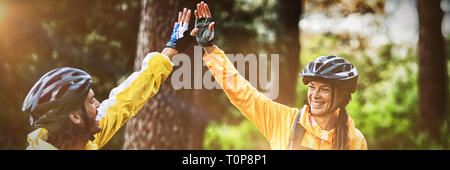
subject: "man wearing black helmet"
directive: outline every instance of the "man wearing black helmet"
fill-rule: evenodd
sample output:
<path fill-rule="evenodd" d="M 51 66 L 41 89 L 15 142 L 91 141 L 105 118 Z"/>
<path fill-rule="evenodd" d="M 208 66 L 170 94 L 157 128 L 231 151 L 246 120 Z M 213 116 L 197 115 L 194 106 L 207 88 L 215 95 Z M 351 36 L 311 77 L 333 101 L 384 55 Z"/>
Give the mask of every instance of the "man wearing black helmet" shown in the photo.
<path fill-rule="evenodd" d="M 366 141 L 363 135 L 355 126 L 353 121 L 346 112 L 345 108 L 351 98 L 351 94 L 355 91 L 358 74 L 356 67 L 346 60 L 342 58 L 334 56 L 326 56 L 320 57 L 308 64 L 300 75 L 304 84 L 309 86 L 308 97 L 302 109 L 288 107 L 273 101 L 260 92 L 241 76 L 222 50 L 212 43 L 214 36 L 214 23 L 207 5 L 201 1 L 194 13 L 196 18 L 196 27 L 193 31 L 192 35 L 196 35 L 197 42 L 202 45 L 206 53 L 203 57 L 204 62 L 216 80 L 222 87 L 232 104 L 236 106 L 259 130 L 265 137 L 270 144 L 271 148 L 275 150 L 302 149 L 326 149 L 324 150 L 335 149 L 341 150 L 348 149 L 367 149 Z"/>
<path fill-rule="evenodd" d="M 193 38 L 186 33 L 188 26 L 191 11 L 184 9 L 184 11 L 179 13 L 178 20 L 175 24 L 170 41 L 166 44 L 166 48 L 160 53 L 155 52 L 147 54 L 142 63 L 141 69 L 131 75 L 117 87 L 112 90 L 108 99 L 100 103 L 96 100 L 95 95 L 92 89 L 92 79 L 90 75 L 79 69 L 67 67 L 54 69 L 42 76 L 29 92 L 24 101 L 22 111 L 30 114 L 30 126 L 39 128 L 28 135 L 28 141 L 29 145 L 27 149 L 45 150 L 62 149 L 71 149 L 80 150 L 85 149 L 94 150 L 101 149 L 125 123 L 135 115 L 151 97 L 158 92 L 159 87 L 172 71 L 172 64 L 170 60 L 174 55 L 191 45 Z"/>

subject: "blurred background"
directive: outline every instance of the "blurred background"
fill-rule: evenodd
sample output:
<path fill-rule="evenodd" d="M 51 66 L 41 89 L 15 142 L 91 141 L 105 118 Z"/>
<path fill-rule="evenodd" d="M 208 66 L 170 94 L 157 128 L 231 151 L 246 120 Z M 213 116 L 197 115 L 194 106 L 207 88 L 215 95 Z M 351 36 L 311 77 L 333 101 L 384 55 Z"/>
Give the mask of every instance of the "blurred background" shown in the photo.
<path fill-rule="evenodd" d="M 346 58 L 356 66 L 360 74 L 356 92 L 347 108 L 349 115 L 355 120 L 356 126 L 365 136 L 369 149 L 449 149 L 450 139 L 449 117 L 450 109 L 448 78 L 450 74 L 450 0 L 228 0 L 218 1 L 205 1 L 210 6 L 215 23 L 215 43 L 228 54 L 280 54 L 280 92 L 276 101 L 289 106 L 301 108 L 305 99 L 307 90 L 297 75 L 307 63 L 322 55 L 335 55 Z M 22 103 L 27 93 L 39 78 L 53 68 L 67 66 L 83 69 L 93 76 L 94 84 L 93 88 L 99 101 L 106 99 L 110 91 L 134 71 L 147 52 L 161 51 L 168 40 L 178 12 L 185 7 L 193 9 L 199 1 L 149 0 L 0 0 L 0 149 L 24 149 L 26 145 L 26 135 L 33 130 L 28 123 L 28 116 L 21 111 Z M 170 81 L 166 81 L 156 96 L 149 101 L 135 118 L 129 121 L 103 149 L 270 149 L 268 143 L 252 123 L 245 118 L 228 100 L 222 90 L 191 89 L 173 90 Z M 186 53 L 192 56 L 194 50 L 190 49 Z M 190 27 L 194 26 L 192 18 Z"/>

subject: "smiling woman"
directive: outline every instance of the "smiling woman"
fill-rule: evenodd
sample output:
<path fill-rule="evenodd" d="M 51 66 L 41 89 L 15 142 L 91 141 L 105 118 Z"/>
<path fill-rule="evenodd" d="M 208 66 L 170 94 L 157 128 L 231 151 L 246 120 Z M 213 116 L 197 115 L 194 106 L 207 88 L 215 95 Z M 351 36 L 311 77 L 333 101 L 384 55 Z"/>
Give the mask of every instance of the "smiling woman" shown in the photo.
<path fill-rule="evenodd" d="M 306 101 L 308 112 L 310 115 L 310 120 L 313 125 L 317 122 L 323 134 L 322 141 L 325 135 L 334 132 L 332 136 L 333 139 L 331 143 L 334 149 L 350 149 L 352 146 L 352 136 L 360 136 L 356 138 L 364 138 L 354 126 L 345 109 L 351 98 L 351 94 L 355 92 L 358 77 L 358 73 L 355 66 L 346 60 L 342 58 L 334 56 L 321 56 L 307 65 L 301 74 L 303 83 L 309 85 L 308 94 L 308 100 Z"/>

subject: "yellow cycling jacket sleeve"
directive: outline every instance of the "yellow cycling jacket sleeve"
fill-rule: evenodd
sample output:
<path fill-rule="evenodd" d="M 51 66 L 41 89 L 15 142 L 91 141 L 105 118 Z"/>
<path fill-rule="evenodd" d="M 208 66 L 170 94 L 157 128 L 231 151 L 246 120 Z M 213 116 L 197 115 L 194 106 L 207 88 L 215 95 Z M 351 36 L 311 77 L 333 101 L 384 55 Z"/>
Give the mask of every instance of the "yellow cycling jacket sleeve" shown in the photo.
<path fill-rule="evenodd" d="M 272 149 L 288 149 L 289 139 L 295 118 L 299 111 L 297 108 L 292 108 L 273 101 L 262 93 L 258 92 L 245 78 L 241 76 L 222 50 L 215 46 L 215 50 L 211 53 L 204 56 L 203 59 L 206 65 L 212 74 L 223 89 L 231 102 L 235 106 L 254 124 L 270 143 Z"/>
<path fill-rule="evenodd" d="M 160 53 L 153 52 L 148 54 L 144 59 L 140 70 L 131 74 L 129 77 L 118 86 L 111 91 L 108 99 L 102 102 L 97 110 L 98 114 L 96 119 L 100 121 L 101 132 L 97 133 L 94 141 L 90 141 L 86 147 L 86 149 L 99 149 L 105 145 L 121 127 L 141 109 L 148 100 L 158 92 L 160 86 L 168 77 L 172 70 L 172 64 L 167 56 Z"/>

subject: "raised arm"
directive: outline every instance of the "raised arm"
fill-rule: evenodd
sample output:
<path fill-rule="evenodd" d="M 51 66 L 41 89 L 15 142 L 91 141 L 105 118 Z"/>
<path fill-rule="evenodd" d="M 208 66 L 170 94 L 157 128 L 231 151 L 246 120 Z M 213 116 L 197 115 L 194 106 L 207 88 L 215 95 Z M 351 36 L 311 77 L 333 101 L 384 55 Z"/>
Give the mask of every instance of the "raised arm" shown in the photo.
<path fill-rule="evenodd" d="M 191 15 L 191 10 L 186 10 L 188 9 L 184 8 L 183 11 L 178 13 L 178 20 L 179 21 L 175 22 L 173 30 L 171 34 L 171 39 L 166 44 L 166 46 L 161 53 L 164 54 L 170 58 L 170 59 L 180 51 L 184 51 L 187 47 L 189 47 L 193 44 L 194 40 L 193 37 L 188 34 L 188 27 Z"/>
<path fill-rule="evenodd" d="M 188 47 L 193 40 L 189 40 L 190 36 L 185 34 L 188 26 L 190 14 L 192 12 L 185 10 L 179 13 L 178 21 L 176 22 L 169 41 L 161 53 L 155 52 L 147 54 L 143 60 L 142 65 L 140 70 L 133 73 L 124 81 L 118 86 L 111 91 L 108 99 L 102 102 L 97 110 L 98 111 L 97 120 L 100 120 L 101 131 L 95 135 L 95 139 L 89 146 L 97 146 L 97 150 L 105 145 L 119 129 L 143 107 L 145 103 L 158 92 L 160 86 L 167 78 L 172 71 L 172 67 L 171 58 L 179 52 Z M 96 149 L 94 148 L 85 148 L 88 149 Z"/>
<path fill-rule="evenodd" d="M 196 37 L 198 44 L 202 45 L 206 53 L 203 58 L 203 60 L 216 80 L 222 87 L 227 96 L 233 105 L 237 107 L 242 113 L 246 117 L 256 126 L 269 142 L 274 143 L 280 142 L 283 143 L 287 143 L 289 131 L 292 129 L 294 120 L 298 112 L 298 109 L 289 107 L 275 102 L 253 87 L 245 78 L 241 76 L 222 50 L 212 43 L 214 36 L 214 27 L 215 23 L 212 20 L 211 14 L 207 5 L 203 3 L 197 4 L 197 9 L 194 13 L 196 18 L 196 27 L 191 33 L 191 35 L 196 35 Z"/>

